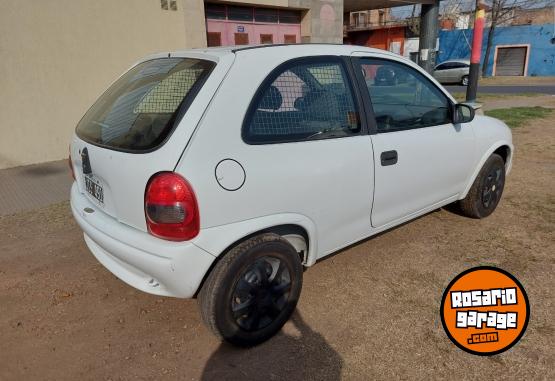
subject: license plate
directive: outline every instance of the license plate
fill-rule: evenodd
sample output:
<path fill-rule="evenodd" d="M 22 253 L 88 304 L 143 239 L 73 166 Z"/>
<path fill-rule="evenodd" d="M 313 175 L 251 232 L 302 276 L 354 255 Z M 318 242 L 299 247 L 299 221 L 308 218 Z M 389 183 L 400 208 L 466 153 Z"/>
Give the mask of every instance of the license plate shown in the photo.
<path fill-rule="evenodd" d="M 89 176 L 84 176 L 85 184 L 86 191 L 94 198 L 99 202 L 103 204 L 104 202 L 104 195 L 102 186 L 99 183 Z"/>

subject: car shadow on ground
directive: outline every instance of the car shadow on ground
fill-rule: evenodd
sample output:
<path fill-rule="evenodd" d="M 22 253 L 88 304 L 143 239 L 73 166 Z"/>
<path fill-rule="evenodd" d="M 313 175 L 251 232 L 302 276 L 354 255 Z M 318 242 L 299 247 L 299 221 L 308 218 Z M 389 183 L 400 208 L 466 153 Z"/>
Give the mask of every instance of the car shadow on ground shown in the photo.
<path fill-rule="evenodd" d="M 440 210 L 444 210 L 450 213 L 461 217 L 468 218 L 470 218 L 464 214 L 458 202 L 455 202 L 442 207 Z"/>
<path fill-rule="evenodd" d="M 242 380 L 246 379 L 283 380 L 304 380 L 308 379 L 329 380 L 336 380 L 340 379 L 343 361 L 339 354 L 327 343 L 323 336 L 311 329 L 303 320 L 300 313 L 296 311 L 280 333 L 265 343 L 249 349 L 239 348 L 223 342 L 207 361 L 201 379 L 206 380 Z"/>

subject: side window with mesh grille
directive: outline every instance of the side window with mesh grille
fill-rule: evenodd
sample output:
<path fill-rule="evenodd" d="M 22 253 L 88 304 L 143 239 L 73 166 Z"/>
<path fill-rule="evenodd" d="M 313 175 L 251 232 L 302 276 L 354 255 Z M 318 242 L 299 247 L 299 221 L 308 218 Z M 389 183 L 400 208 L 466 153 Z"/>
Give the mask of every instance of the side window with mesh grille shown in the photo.
<path fill-rule="evenodd" d="M 345 137 L 357 134 L 360 130 L 360 118 L 351 87 L 345 70 L 340 62 L 320 62 L 302 63 L 288 67 L 276 76 L 259 91 L 259 95 L 246 120 L 243 132 L 243 137 L 247 143 L 258 144 Z"/>

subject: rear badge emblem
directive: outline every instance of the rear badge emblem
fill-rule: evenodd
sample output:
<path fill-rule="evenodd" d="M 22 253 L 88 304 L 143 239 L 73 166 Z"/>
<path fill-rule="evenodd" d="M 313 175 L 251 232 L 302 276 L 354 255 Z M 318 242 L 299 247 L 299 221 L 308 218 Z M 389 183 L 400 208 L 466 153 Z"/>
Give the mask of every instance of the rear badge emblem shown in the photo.
<path fill-rule="evenodd" d="M 85 147 L 81 152 L 81 156 L 83 173 L 86 174 L 90 174 L 92 173 L 92 169 L 91 167 L 87 148 Z"/>

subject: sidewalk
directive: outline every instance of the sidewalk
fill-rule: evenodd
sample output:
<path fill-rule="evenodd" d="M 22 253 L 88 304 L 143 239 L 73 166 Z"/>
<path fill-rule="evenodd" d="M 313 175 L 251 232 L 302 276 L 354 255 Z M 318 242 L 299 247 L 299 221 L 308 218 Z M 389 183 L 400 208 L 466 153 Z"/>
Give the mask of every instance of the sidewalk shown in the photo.
<path fill-rule="evenodd" d="M 505 85 L 509 86 L 520 85 L 555 85 L 555 77 L 551 76 L 543 76 L 537 77 L 527 76 L 523 77 L 519 76 L 497 76 L 493 77 L 480 78 L 479 82 L 479 86 L 501 86 Z"/>
<path fill-rule="evenodd" d="M 0 216 L 33 209 L 68 200 L 72 181 L 68 165 L 67 160 L 51 162 L 0 170 Z"/>

